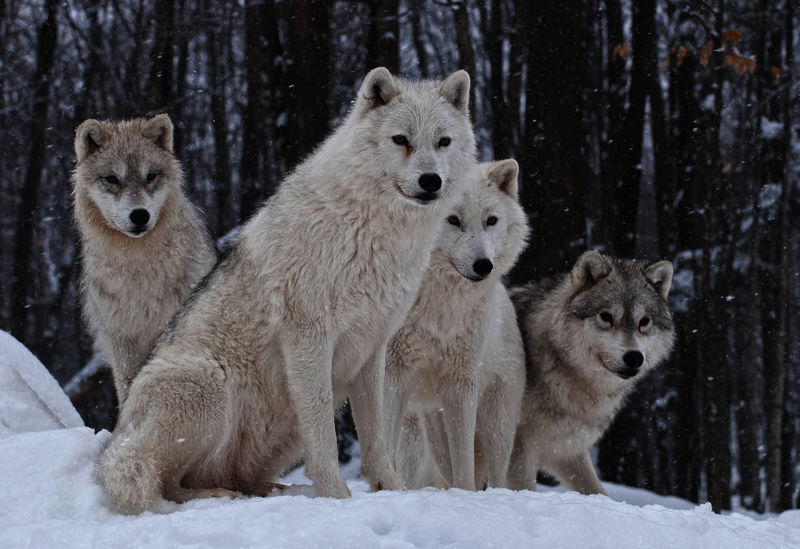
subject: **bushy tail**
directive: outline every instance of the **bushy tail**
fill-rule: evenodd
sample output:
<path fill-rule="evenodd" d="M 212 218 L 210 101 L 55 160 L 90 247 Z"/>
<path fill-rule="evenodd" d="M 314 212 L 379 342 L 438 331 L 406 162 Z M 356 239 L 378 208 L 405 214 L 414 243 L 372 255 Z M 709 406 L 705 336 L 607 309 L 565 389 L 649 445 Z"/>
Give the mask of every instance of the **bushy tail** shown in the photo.
<path fill-rule="evenodd" d="M 125 514 L 138 514 L 152 509 L 161 496 L 161 479 L 153 452 L 144 451 L 139 444 L 124 436 L 115 436 L 99 459 L 95 468 L 95 477 L 102 487 L 112 507 L 119 512 Z"/>

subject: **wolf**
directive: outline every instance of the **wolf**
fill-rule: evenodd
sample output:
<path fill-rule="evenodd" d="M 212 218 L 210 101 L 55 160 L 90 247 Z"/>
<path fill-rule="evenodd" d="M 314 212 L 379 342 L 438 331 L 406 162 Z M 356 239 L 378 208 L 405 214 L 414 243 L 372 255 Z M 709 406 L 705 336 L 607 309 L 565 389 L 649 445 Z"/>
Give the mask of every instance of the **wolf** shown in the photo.
<path fill-rule="evenodd" d="M 510 270 L 525 245 L 528 233 L 527 218 L 517 199 L 518 164 L 513 159 L 479 164 L 471 176 L 470 184 L 460 201 L 450 209 L 432 254 L 431 262 L 415 303 L 404 323 L 389 345 L 386 378 L 386 413 L 396 448 L 401 436 L 402 424 L 407 414 L 425 413 L 427 434 L 444 476 L 453 487 L 473 490 L 478 486 L 504 486 L 524 385 L 524 349 L 513 306 L 501 279 Z M 407 449 L 399 446 L 399 461 L 408 462 Z"/>
<path fill-rule="evenodd" d="M 613 258 L 589 250 L 580 256 L 569 274 L 512 289 L 511 294 L 525 343 L 527 378 L 524 400 L 511 460 L 508 484 L 513 489 L 535 489 L 537 472 L 541 469 L 552 474 L 569 489 L 585 494 L 605 493 L 591 462 L 588 450 L 603 434 L 635 384 L 670 354 L 674 340 L 674 329 L 668 299 L 674 268 L 668 260 L 648 265 L 638 261 Z"/>
<path fill-rule="evenodd" d="M 184 179 L 180 165 L 173 153 L 173 125 L 167 114 L 161 114 L 151 118 L 112 122 L 89 119 L 78 125 L 74 142 L 77 163 L 71 175 L 75 220 L 79 231 L 83 267 L 81 285 L 84 316 L 105 361 L 110 364 L 120 407 L 124 404 L 132 380 L 169 321 L 189 295 L 192 288 L 211 268 L 216 260 L 216 252 L 203 217 L 184 192 Z"/>
<path fill-rule="evenodd" d="M 383 426 L 383 397 L 386 345 L 410 308 L 426 270 L 443 214 L 459 196 L 466 172 L 476 163 L 476 147 L 468 110 L 470 78 L 461 70 L 440 81 L 409 81 L 394 76 L 382 66 L 367 73 L 350 114 L 310 157 L 298 166 L 232 240 L 225 255 L 176 316 L 134 382 L 109 446 L 101 455 L 94 472 L 113 506 L 126 514 L 149 510 L 161 496 L 178 502 L 198 497 L 270 493 L 281 475 L 303 458 L 317 496 L 344 498 L 351 494 L 338 467 L 334 411 L 348 396 L 362 448 L 362 471 L 374 489 L 399 489 L 403 486 L 390 461 Z"/>

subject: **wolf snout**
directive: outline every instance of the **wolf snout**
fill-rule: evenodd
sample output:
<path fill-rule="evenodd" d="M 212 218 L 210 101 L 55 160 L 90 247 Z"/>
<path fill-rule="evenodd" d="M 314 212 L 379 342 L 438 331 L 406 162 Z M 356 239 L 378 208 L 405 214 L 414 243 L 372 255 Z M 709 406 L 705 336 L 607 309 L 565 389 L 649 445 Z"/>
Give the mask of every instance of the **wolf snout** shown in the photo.
<path fill-rule="evenodd" d="M 142 228 L 147 225 L 150 219 L 150 214 L 146 209 L 140 208 L 132 210 L 129 216 L 130 221 L 138 228 Z"/>
<path fill-rule="evenodd" d="M 424 173 L 419 177 L 418 182 L 419 186 L 427 193 L 432 194 L 437 192 L 441 189 L 442 181 L 441 177 L 435 173 Z"/>
<path fill-rule="evenodd" d="M 623 361 L 626 367 L 623 371 L 619 372 L 619 374 L 622 378 L 627 379 L 636 375 L 644 362 L 644 355 L 639 351 L 627 351 L 623 356 Z"/>
<path fill-rule="evenodd" d="M 482 278 L 484 278 L 490 274 L 493 268 L 493 265 L 492 261 L 486 258 L 482 258 L 475 261 L 473 265 L 473 269 L 476 274 Z"/>

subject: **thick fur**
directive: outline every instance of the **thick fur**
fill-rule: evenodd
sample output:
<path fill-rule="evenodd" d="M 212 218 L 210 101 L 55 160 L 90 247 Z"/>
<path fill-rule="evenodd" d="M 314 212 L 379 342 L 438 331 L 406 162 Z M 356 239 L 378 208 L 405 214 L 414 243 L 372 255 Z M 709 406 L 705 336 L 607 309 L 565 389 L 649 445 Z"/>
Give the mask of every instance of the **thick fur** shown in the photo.
<path fill-rule="evenodd" d="M 509 487 L 517 489 L 535 489 L 537 472 L 545 469 L 570 489 L 586 494 L 604 493 L 589 456 L 589 449 L 603 434 L 635 384 L 669 355 L 674 342 L 674 328 L 667 300 L 673 273 L 672 263 L 663 261 L 648 266 L 640 262 L 615 259 L 591 250 L 581 255 L 571 272 L 561 278 L 532 283 L 511 291 L 526 348 L 527 385 L 509 473 Z"/>
<path fill-rule="evenodd" d="M 236 491 L 259 495 L 272 489 L 276 480 L 303 457 L 317 495 L 344 498 L 350 493 L 338 467 L 334 417 L 335 407 L 349 396 L 362 448 L 362 470 L 375 489 L 402 489 L 402 484 L 390 462 L 383 430 L 383 384 L 386 344 L 409 310 L 428 264 L 444 213 L 459 198 L 465 171 L 475 164 L 475 143 L 467 109 L 470 78 L 462 70 L 441 81 L 409 82 L 394 77 L 383 67 L 367 74 L 351 113 L 334 133 L 284 181 L 277 192 L 232 240 L 229 252 L 176 317 L 134 383 L 109 447 L 101 457 L 95 472 L 115 508 L 132 514 L 151 508 L 160 496 L 178 501 Z M 441 189 L 431 188 L 432 178 L 441 180 Z"/>
<path fill-rule="evenodd" d="M 524 386 L 524 350 L 513 307 L 500 278 L 510 270 L 524 246 L 528 231 L 526 217 L 517 200 L 517 163 L 513 160 L 480 164 L 471 177 L 470 186 L 460 202 L 449 211 L 418 297 L 403 326 L 391 341 L 387 362 L 387 413 L 395 441 L 400 443 L 395 456 L 409 485 L 437 483 L 423 478 L 409 466 L 418 445 L 404 443 L 403 422 L 411 429 L 420 428 L 411 420 L 403 420 L 408 415 L 424 413 L 427 433 L 444 476 L 452 486 L 467 489 L 504 485 Z"/>
<path fill-rule="evenodd" d="M 166 114 L 151 118 L 112 123 L 90 119 L 83 122 L 76 131 L 75 148 L 77 163 L 72 175 L 74 209 L 81 240 L 83 269 L 82 285 L 83 311 L 98 348 L 111 367 L 120 406 L 124 403 L 132 380 L 171 318 L 189 295 L 192 287 L 211 269 L 216 258 L 214 247 L 201 215 L 184 193 L 182 170 L 172 151 L 172 123 Z"/>

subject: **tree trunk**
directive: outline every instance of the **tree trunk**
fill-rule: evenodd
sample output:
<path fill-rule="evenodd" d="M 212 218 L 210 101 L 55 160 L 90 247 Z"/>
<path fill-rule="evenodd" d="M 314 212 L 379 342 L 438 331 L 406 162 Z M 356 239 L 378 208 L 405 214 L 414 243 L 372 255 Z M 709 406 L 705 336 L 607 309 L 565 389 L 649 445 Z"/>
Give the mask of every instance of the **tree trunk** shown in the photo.
<path fill-rule="evenodd" d="M 585 209 L 583 201 L 587 167 L 583 153 L 584 135 L 581 113 L 583 85 L 582 78 L 582 53 L 580 29 L 582 3 L 576 0 L 565 2 L 542 2 L 528 7 L 527 59 L 527 89 L 524 138 L 521 149 L 523 179 L 521 197 L 524 208 L 535 215 L 531 220 L 532 235 L 529 245 L 520 260 L 522 264 L 531 266 L 538 275 L 567 270 L 585 247 Z"/>
<path fill-rule="evenodd" d="M 14 260 L 12 271 L 11 333 L 24 344 L 28 345 L 28 335 L 27 331 L 29 299 L 31 291 L 32 277 L 30 271 L 36 225 L 36 214 L 46 151 L 46 132 L 51 122 L 49 118 L 49 96 L 51 85 L 50 73 L 54 64 L 58 33 L 57 12 L 59 4 L 56 0 L 48 0 L 46 4 L 47 17 L 37 31 L 36 69 L 32 83 L 33 97 L 30 127 L 28 156 L 23 187 L 20 194 L 19 214 L 17 218 Z"/>
<path fill-rule="evenodd" d="M 153 45 L 150 51 L 150 71 L 145 92 L 145 100 L 146 108 L 153 113 L 167 111 L 173 99 L 173 55 L 175 20 L 175 11 L 174 0 L 157 0 L 154 10 L 155 28 L 155 33 Z"/>
<path fill-rule="evenodd" d="M 393 74 L 399 73 L 399 18 L 398 14 L 399 6 L 398 0 L 369 0 L 370 18 L 370 25 L 367 40 L 367 70 L 384 65 Z"/>
<path fill-rule="evenodd" d="M 471 36 L 470 21 L 467 0 L 451 2 L 452 6 L 456 33 L 455 39 L 459 55 L 460 67 L 468 72 L 473 82 L 473 87 L 477 84 L 477 74 L 475 56 Z M 474 118 L 475 108 L 475 93 L 473 89 L 469 97 L 469 111 Z"/>

